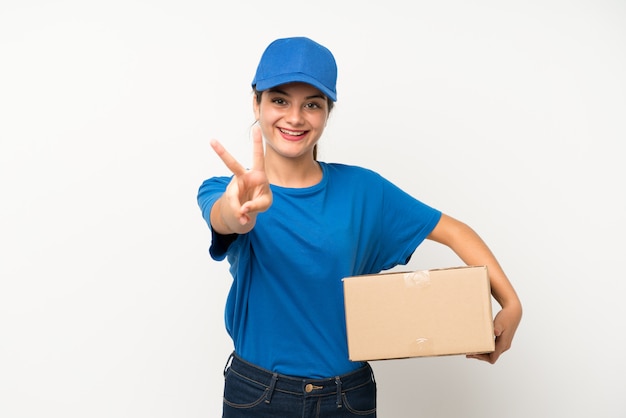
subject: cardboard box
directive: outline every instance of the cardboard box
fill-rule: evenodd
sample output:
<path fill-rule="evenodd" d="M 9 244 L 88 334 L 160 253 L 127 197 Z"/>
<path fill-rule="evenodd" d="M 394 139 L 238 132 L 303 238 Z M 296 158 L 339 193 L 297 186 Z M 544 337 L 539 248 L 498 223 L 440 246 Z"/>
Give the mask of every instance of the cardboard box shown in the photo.
<path fill-rule="evenodd" d="M 351 360 L 360 361 L 464 354 L 485 353 L 494 351 L 494 340 L 490 285 L 486 266 L 471 266 L 408 272 L 397 272 L 349 277 L 343 279 L 349 354 Z"/>

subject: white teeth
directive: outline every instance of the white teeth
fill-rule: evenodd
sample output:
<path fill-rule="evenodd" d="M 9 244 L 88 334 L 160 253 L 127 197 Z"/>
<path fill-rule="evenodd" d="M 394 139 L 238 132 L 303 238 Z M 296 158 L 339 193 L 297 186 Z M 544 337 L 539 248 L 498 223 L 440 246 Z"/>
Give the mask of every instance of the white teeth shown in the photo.
<path fill-rule="evenodd" d="M 301 131 L 291 131 L 284 129 L 281 128 L 280 131 L 286 134 L 294 136 L 298 136 L 303 135 L 303 132 Z"/>

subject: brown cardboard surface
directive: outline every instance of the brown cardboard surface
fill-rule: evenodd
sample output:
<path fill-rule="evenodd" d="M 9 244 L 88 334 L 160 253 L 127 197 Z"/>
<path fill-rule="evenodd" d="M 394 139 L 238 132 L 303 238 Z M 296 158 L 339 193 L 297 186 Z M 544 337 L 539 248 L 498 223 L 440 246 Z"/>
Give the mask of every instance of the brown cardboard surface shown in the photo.
<path fill-rule="evenodd" d="M 492 352 L 494 348 L 493 321 L 489 280 L 486 266 L 469 266 L 408 272 L 396 272 L 343 278 L 349 353 L 351 361 L 361 361 L 416 357 L 481 353 Z"/>

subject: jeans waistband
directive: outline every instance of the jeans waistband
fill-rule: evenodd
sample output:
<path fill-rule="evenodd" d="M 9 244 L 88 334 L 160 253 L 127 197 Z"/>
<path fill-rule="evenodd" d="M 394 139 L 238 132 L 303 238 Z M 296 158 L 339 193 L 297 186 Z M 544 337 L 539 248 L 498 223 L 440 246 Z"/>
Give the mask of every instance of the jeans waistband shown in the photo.
<path fill-rule="evenodd" d="M 305 397 L 322 396 L 337 394 L 337 399 L 338 407 L 341 407 L 341 393 L 355 389 L 368 384 L 374 380 L 373 372 L 369 364 L 365 363 L 364 366 L 352 372 L 343 375 L 325 379 L 308 379 L 285 375 L 269 371 L 246 361 L 242 359 L 233 352 L 230 356 L 225 368 L 224 373 L 226 374 L 229 369 L 243 377 L 253 381 L 267 388 L 266 402 L 270 402 L 271 397 L 274 391 L 279 391 L 296 395 L 301 395 Z"/>

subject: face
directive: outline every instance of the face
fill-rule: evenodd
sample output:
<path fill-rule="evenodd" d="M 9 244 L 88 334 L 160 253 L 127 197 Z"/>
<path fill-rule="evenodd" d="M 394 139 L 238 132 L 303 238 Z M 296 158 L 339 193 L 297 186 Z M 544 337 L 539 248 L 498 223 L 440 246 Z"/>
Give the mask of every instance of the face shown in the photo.
<path fill-rule="evenodd" d="M 262 92 L 260 103 L 255 98 L 253 102 L 255 116 L 259 123 L 267 145 L 266 150 L 266 157 L 278 156 L 284 158 L 313 158 L 313 148 L 323 133 L 329 114 L 329 110 L 326 97 L 313 86 L 303 83 L 289 83 Z"/>

